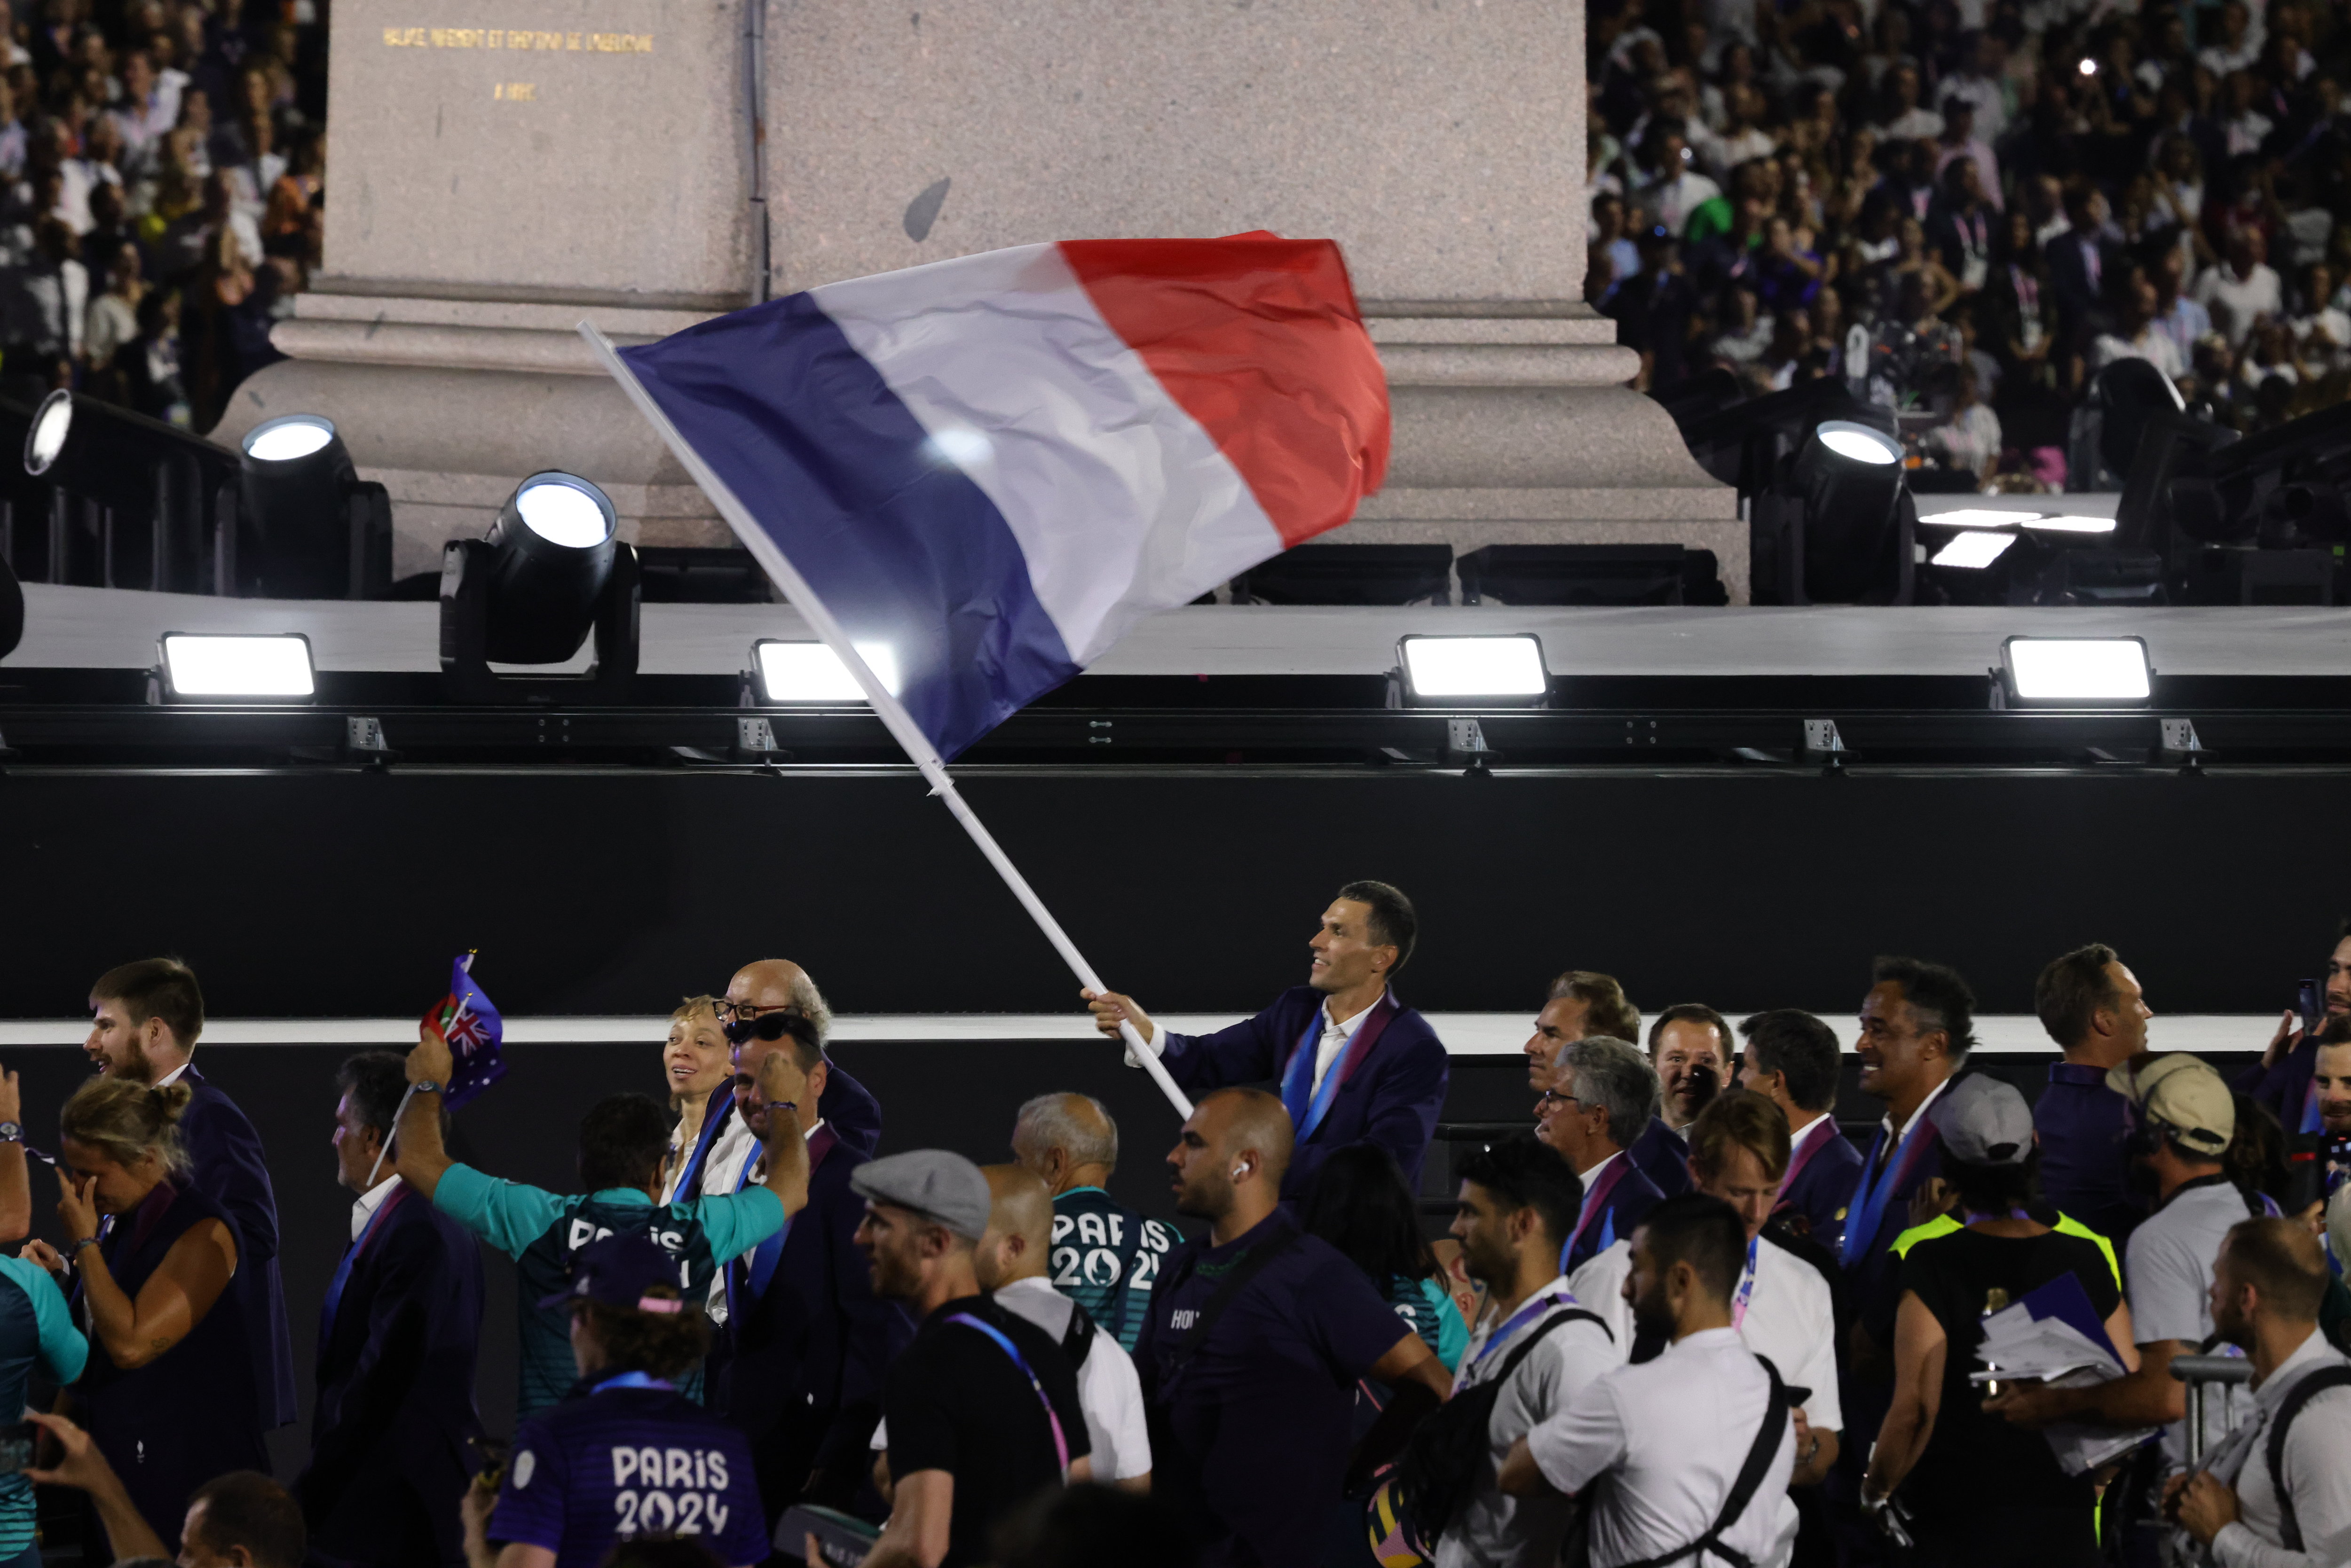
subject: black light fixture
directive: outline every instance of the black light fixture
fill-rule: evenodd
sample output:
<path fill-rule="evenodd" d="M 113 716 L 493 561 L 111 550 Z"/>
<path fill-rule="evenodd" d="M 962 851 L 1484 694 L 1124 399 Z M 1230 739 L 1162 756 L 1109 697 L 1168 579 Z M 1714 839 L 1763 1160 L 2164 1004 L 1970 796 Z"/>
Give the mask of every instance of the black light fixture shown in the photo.
<path fill-rule="evenodd" d="M 1750 578 L 1757 602 L 1795 604 L 1825 601 L 1909 603 L 1914 592 L 1912 542 L 1916 522 L 1892 411 L 1860 401 L 1840 381 L 1822 377 L 1763 397 L 1723 408 L 1713 396 L 1668 404 L 1693 457 L 1714 476 L 1737 487 L 1750 520 Z"/>
<path fill-rule="evenodd" d="M 1489 599 L 1510 605 L 1550 606 L 1721 605 L 1728 602 L 1714 552 L 1674 544 L 1614 544 L 1607 545 L 1489 545 L 1456 558 L 1464 604 L 1479 604 Z"/>
<path fill-rule="evenodd" d="M 99 508 L 101 584 L 188 591 L 224 581 L 217 560 L 207 562 L 207 547 L 217 549 L 225 534 L 217 525 L 239 467 L 236 455 L 186 431 L 63 389 L 51 392 L 36 411 L 23 445 L 26 473 Z M 53 528 L 53 547 L 62 542 Z"/>
<path fill-rule="evenodd" d="M 1251 569 L 1232 581 L 1234 601 L 1274 604 L 1398 606 L 1421 602 L 1447 604 L 1451 597 L 1452 549 L 1447 544 L 1309 545 L 1297 546 Z"/>
<path fill-rule="evenodd" d="M 233 528 L 224 519 L 224 580 L 231 591 L 247 597 L 361 599 L 380 596 L 390 586 L 392 535 L 391 500 L 383 485 L 359 480 L 353 462 L 333 423 L 320 414 L 295 413 L 264 421 L 244 435 Z"/>
<path fill-rule="evenodd" d="M 54 487 L 28 473 L 20 462 L 0 461 L 0 558 L 17 577 L 55 582 L 66 580 L 61 562 L 53 562 L 48 546 Z M 0 397 L 0 451 L 23 452 L 35 413 L 31 407 Z"/>
<path fill-rule="evenodd" d="M 636 670 L 641 587 L 636 551 L 617 538 L 617 517 L 609 497 L 590 480 L 560 471 L 543 471 L 524 480 L 505 504 L 485 539 L 450 541 L 444 549 L 440 597 L 440 656 L 444 674 L 459 701 L 497 703 L 559 694 L 580 700 L 613 702 L 624 699 Z M 492 671 L 490 664 L 549 665 L 568 662 L 592 634 L 594 656 L 584 675 L 510 675 Z"/>
<path fill-rule="evenodd" d="M 4 552 L 0 552 L 0 659 L 4 659 L 16 649 L 21 640 L 25 620 L 25 601 L 19 580 Z"/>

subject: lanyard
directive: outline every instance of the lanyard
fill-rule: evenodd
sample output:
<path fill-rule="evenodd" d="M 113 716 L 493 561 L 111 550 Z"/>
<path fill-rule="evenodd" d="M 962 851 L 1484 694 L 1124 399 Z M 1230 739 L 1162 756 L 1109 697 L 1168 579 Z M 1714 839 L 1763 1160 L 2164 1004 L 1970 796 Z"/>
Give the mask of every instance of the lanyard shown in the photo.
<path fill-rule="evenodd" d="M 1756 1290 L 1760 1237 L 1750 1240 L 1740 1283 L 1734 1296 L 1732 1306 L 1732 1325 L 1735 1330 L 1741 1329 Z"/>
<path fill-rule="evenodd" d="M 1313 1067 L 1326 1013 L 1318 1006 L 1292 1055 L 1281 1098 L 1297 1128 L 1297 1140 L 1301 1143 L 1308 1139 L 1326 1114 L 1340 1083 L 1347 1046 L 1344 1042 L 1324 1074 L 1321 1085 L 1311 1089 Z"/>
<path fill-rule="evenodd" d="M 1909 1176 L 1927 1144 L 1939 1141 L 1922 1108 L 1914 1114 L 1894 1154 L 1887 1158 L 1883 1174 L 1873 1175 L 1879 1152 L 1886 1145 L 1887 1131 L 1882 1126 L 1874 1141 L 1852 1201 L 1841 1260 L 1848 1270 L 1855 1266 L 1874 1246 L 1886 1207 L 1890 1197 Z"/>
<path fill-rule="evenodd" d="M 1489 1334 L 1481 1349 L 1469 1359 L 1465 1374 L 1481 1365 L 1520 1330 L 1554 1306 L 1580 1306 L 1573 1293 L 1562 1291 L 1543 1295 L 1525 1304 Z"/>
<path fill-rule="evenodd" d="M 1629 1151 L 1622 1151 L 1613 1158 L 1614 1162 L 1586 1196 L 1577 1225 L 1562 1251 L 1562 1273 L 1566 1272 L 1565 1262 L 1597 1213 L 1605 1207 L 1614 1187 L 1622 1179 L 1630 1164 Z M 1604 1230 L 1604 1236 L 1613 1236 L 1613 1214 L 1608 1225 Z"/>
<path fill-rule="evenodd" d="M 330 1333 L 342 1295 L 353 1268 L 390 1214 L 413 1190 L 404 1184 L 385 1197 L 339 1263 L 324 1298 L 322 1322 L 325 1332 Z"/>
<path fill-rule="evenodd" d="M 674 1384 L 669 1381 L 654 1378 L 642 1371 L 629 1371 L 594 1384 L 590 1391 L 591 1395 L 616 1388 L 651 1388 L 674 1392 Z"/>
<path fill-rule="evenodd" d="M 1050 1424 L 1061 1473 L 1066 1477 L 1070 1465 L 1070 1457 L 1061 1422 L 1040 1380 L 1021 1353 L 1009 1338 L 996 1327 L 971 1314 L 958 1312 L 948 1317 L 946 1322 L 963 1324 L 983 1333 L 1010 1356 L 1018 1368 L 1029 1382 L 1039 1399 Z"/>

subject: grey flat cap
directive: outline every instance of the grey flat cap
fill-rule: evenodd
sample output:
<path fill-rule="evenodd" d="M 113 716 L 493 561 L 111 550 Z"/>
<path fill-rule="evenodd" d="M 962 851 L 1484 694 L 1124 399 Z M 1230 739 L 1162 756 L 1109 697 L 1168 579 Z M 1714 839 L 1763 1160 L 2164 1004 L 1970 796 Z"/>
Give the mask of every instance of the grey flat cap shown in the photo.
<path fill-rule="evenodd" d="M 853 1170 L 849 1183 L 855 1193 L 872 1201 L 918 1212 L 976 1242 L 987 1231 L 992 1207 L 990 1189 L 978 1166 L 960 1155 L 942 1150 L 914 1150 L 871 1161 Z"/>
<path fill-rule="evenodd" d="M 2033 1146 L 2034 1126 L 2031 1111 L 2021 1092 L 2002 1081 L 1985 1074 L 1969 1074 L 1953 1081 L 1938 1099 L 1929 1115 L 1947 1149 L 1961 1162 L 1978 1166 L 2016 1165 L 2024 1162 Z"/>

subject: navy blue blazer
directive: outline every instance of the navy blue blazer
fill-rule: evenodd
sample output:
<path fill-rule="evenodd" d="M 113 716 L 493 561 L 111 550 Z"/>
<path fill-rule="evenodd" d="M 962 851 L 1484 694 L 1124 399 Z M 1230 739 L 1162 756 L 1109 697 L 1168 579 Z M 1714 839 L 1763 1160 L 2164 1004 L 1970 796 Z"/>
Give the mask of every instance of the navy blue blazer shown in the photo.
<path fill-rule="evenodd" d="M 911 1341 L 916 1325 L 898 1304 L 874 1296 L 867 1260 L 852 1241 L 866 1205 L 849 1186 L 851 1175 L 867 1157 L 843 1141 L 817 1152 L 808 1206 L 792 1219 L 767 1292 L 752 1301 L 738 1289 L 736 1309 L 707 1367 L 713 1406 L 747 1437 L 770 1525 L 799 1496 L 811 1470 L 827 1472 L 812 1500 L 848 1510 L 865 1481 L 872 1433 L 880 1417 L 883 1383 L 888 1366 Z M 729 1272 L 740 1281 L 740 1264 L 729 1264 Z"/>
<path fill-rule="evenodd" d="M 1381 1020 L 1377 1005 L 1333 1071 L 1343 1073 L 1341 1085 L 1321 1124 L 1297 1146 L 1281 1186 L 1283 1199 L 1300 1198 L 1309 1188 L 1332 1150 L 1362 1141 L 1379 1145 L 1393 1153 L 1409 1186 L 1416 1194 L 1426 1150 L 1446 1096 L 1449 1075 L 1447 1054 L 1426 1020 L 1411 1008 L 1393 1007 L 1375 1039 L 1364 1037 Z M 1278 1081 L 1326 997 L 1310 986 L 1290 988 L 1254 1018 L 1212 1034 L 1194 1037 L 1166 1031 L 1163 1062 L 1178 1087 L 1201 1090 Z"/>
<path fill-rule="evenodd" d="M 1691 1190 L 1692 1185 L 1687 1168 L 1688 1148 L 1686 1139 L 1665 1124 L 1661 1117 L 1653 1115 L 1646 1128 L 1626 1152 L 1633 1164 L 1643 1172 L 1664 1197 L 1673 1197 Z"/>
<path fill-rule="evenodd" d="M 225 1208 L 238 1233 L 239 1257 L 232 1289 L 239 1294 L 256 1384 L 256 1407 L 265 1430 L 288 1425 L 298 1417 L 296 1378 L 278 1259 L 280 1241 L 278 1215 L 266 1153 L 252 1123 L 230 1097 L 190 1065 L 178 1081 L 190 1086 L 193 1095 L 177 1125 L 190 1161 L 189 1185 Z"/>
<path fill-rule="evenodd" d="M 1836 1128 L 1833 1116 L 1824 1140 L 1793 1181 L 1784 1186 L 1772 1212 L 1802 1217 L 1805 1235 L 1835 1255 L 1842 1248 L 1846 1214 L 1863 1164 L 1863 1153 Z"/>
<path fill-rule="evenodd" d="M 1664 1199 L 1664 1196 L 1639 1168 L 1637 1165 L 1630 1165 L 1601 1206 L 1591 1213 L 1588 1224 L 1580 1209 L 1577 1232 L 1562 1253 L 1561 1273 L 1568 1275 L 1614 1242 L 1627 1239 L 1645 1215 Z"/>
<path fill-rule="evenodd" d="M 457 1506 L 472 1469 L 465 1442 L 482 1430 L 473 1390 L 485 1298 L 479 1245 L 464 1227 L 412 1189 L 397 1195 L 352 1266 L 330 1319 L 322 1309 L 315 1367 L 316 1397 L 310 1460 L 294 1485 L 316 1552 L 335 1562 L 398 1567 L 415 1563 L 464 1563 L 463 1538 Z"/>

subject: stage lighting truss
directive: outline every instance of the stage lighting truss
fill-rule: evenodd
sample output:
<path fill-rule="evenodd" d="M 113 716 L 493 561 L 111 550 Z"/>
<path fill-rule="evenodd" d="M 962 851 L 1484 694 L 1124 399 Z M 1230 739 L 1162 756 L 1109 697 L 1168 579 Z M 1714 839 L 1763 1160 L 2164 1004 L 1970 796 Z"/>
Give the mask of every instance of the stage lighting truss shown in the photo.
<path fill-rule="evenodd" d="M 1994 674 L 2006 702 L 2019 706 L 2150 706 L 2154 674 L 2143 639 L 2136 637 L 2107 638 L 2012 636 L 2002 643 L 2001 665 Z"/>
<path fill-rule="evenodd" d="M 316 697 L 315 674 L 308 638 L 300 633 L 246 634 L 165 632 L 159 642 L 159 659 L 152 693 L 158 702 L 307 704 Z"/>
<path fill-rule="evenodd" d="M 1405 706 L 1543 706 L 1549 697 L 1550 679 L 1540 637 L 1531 633 L 1488 635 L 1408 634 L 1398 640 L 1396 686 Z"/>
<path fill-rule="evenodd" d="M 760 702 L 774 705 L 862 705 L 868 699 L 842 660 L 824 643 L 813 641 L 761 640 L 752 645 L 752 675 Z M 855 643 L 858 654 L 888 692 L 899 694 L 901 679 L 894 651 L 887 643 Z"/>
<path fill-rule="evenodd" d="M 496 703 L 541 696 L 609 703 L 625 700 L 638 664 L 641 589 L 636 552 L 617 538 L 617 516 L 608 497 L 590 481 L 561 471 L 542 471 L 518 484 L 485 538 L 453 540 L 445 546 L 440 593 L 441 664 L 460 701 Z M 490 665 L 552 665 L 566 663 L 592 636 L 594 655 L 584 675 L 502 673 Z"/>

